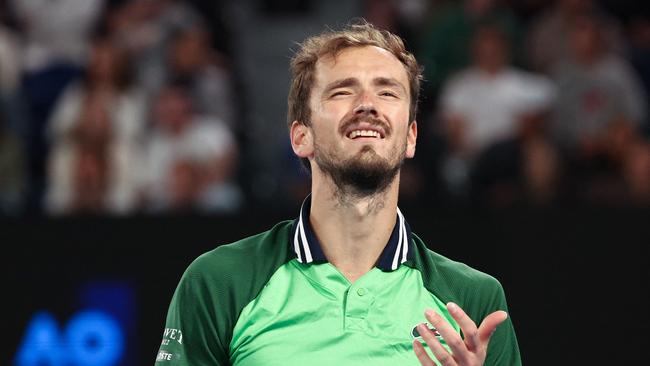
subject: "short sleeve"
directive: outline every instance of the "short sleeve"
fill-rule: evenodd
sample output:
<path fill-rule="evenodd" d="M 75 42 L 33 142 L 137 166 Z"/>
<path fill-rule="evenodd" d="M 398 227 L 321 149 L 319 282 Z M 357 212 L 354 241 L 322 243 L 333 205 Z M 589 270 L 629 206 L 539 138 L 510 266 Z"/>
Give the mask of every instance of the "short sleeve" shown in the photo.
<path fill-rule="evenodd" d="M 201 272 L 195 262 L 188 269 L 183 276 L 173 296 L 167 315 L 165 328 L 163 332 L 161 345 L 156 358 L 155 366 L 222 366 L 229 365 L 228 348 L 223 343 L 223 335 L 219 334 L 218 324 L 220 315 L 211 282 L 205 274 Z"/>
<path fill-rule="evenodd" d="M 521 366 L 520 354 L 513 324 L 509 312 L 508 318 L 501 324 L 497 328 L 495 332 L 490 339 L 488 346 L 487 356 L 485 361 L 484 366 Z M 494 280 L 495 284 L 490 301 L 487 304 L 486 312 L 483 318 L 493 312 L 499 310 L 508 311 L 505 294 L 501 285 L 498 281 Z"/>

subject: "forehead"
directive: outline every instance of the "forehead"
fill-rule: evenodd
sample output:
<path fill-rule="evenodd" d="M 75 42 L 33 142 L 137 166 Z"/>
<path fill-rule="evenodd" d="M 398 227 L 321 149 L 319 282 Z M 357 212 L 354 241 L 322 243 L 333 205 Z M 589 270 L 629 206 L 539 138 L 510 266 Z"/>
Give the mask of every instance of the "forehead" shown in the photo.
<path fill-rule="evenodd" d="M 331 82 L 339 79 L 352 78 L 358 78 L 361 82 L 365 81 L 369 81 L 379 77 L 392 78 L 401 83 L 406 90 L 408 90 L 408 77 L 405 66 L 390 52 L 379 47 L 373 46 L 364 46 L 360 47 L 351 47 L 343 50 L 335 56 L 327 56 L 318 60 L 316 64 L 316 88 L 321 88 Z"/>

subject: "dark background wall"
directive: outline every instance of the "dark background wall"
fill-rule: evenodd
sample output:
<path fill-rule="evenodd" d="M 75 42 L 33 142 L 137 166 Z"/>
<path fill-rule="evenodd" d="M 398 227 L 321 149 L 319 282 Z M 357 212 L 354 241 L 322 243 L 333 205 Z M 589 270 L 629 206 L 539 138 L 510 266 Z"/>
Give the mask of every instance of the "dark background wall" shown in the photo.
<path fill-rule="evenodd" d="M 649 314 L 650 306 L 650 212 L 646 209 L 586 208 L 527 210 L 512 210 L 427 212 L 403 209 L 414 230 L 433 250 L 493 275 L 501 281 L 505 288 L 525 365 L 570 365 L 597 364 L 644 365 L 650 330 Z M 122 283 L 132 287 L 132 314 L 127 322 L 128 336 L 123 365 L 142 365 L 153 364 L 161 337 L 167 307 L 177 282 L 187 265 L 198 255 L 217 246 L 269 228 L 279 220 L 292 218 L 293 212 L 280 213 L 252 210 L 237 217 L 172 217 L 117 219 L 95 218 L 41 219 L 3 219 L 0 223 L 0 240 L 2 244 L 3 316 L 0 364 L 8 365 L 12 363 L 30 321 L 37 311 L 50 311 L 62 325 L 79 309 L 78 292 L 86 283 Z"/>

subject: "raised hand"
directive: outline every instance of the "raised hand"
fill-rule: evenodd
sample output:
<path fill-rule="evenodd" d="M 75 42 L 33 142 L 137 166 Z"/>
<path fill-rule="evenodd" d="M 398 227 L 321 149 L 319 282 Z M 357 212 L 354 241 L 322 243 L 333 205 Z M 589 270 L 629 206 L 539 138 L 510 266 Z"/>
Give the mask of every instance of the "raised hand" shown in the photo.
<path fill-rule="evenodd" d="M 508 314 L 504 311 L 497 311 L 490 314 L 486 317 L 478 328 L 465 312 L 457 305 L 451 302 L 447 304 L 447 308 L 460 327 L 464 335 L 464 340 L 442 316 L 429 309 L 425 312 L 426 319 L 435 327 L 451 349 L 451 354 L 443 347 L 431 330 L 421 323 L 417 328 L 419 333 L 429 347 L 436 359 L 444 366 L 482 366 L 485 360 L 489 341 L 497 326 L 507 319 Z M 414 340 L 413 344 L 414 350 L 421 364 L 425 366 L 436 366 L 435 362 L 430 358 L 420 341 Z"/>

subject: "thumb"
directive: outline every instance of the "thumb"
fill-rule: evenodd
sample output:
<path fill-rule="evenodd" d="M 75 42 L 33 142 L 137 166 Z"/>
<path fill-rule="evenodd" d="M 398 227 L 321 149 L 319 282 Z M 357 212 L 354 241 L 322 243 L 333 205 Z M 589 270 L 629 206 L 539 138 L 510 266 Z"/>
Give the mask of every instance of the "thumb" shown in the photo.
<path fill-rule="evenodd" d="M 499 310 L 492 313 L 487 316 L 482 322 L 478 329 L 478 333 L 480 341 L 486 344 L 498 326 L 502 323 L 508 318 L 508 314 L 504 311 Z"/>

